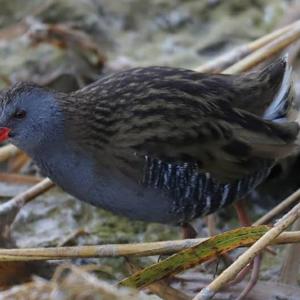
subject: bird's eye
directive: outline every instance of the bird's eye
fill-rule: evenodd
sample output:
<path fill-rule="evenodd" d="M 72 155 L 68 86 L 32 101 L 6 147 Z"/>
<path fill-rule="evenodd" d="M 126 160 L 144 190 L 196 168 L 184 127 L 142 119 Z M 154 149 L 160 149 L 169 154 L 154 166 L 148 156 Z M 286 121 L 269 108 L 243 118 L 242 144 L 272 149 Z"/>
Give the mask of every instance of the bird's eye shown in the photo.
<path fill-rule="evenodd" d="M 19 119 L 23 119 L 26 115 L 26 111 L 22 110 L 19 110 L 14 113 L 14 118 Z"/>

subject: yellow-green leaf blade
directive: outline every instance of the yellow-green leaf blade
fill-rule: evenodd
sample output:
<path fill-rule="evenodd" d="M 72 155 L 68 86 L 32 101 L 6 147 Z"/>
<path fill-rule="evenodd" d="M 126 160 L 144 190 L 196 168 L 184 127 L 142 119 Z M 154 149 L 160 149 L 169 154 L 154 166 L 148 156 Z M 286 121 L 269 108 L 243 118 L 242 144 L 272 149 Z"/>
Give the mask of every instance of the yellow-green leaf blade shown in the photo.
<path fill-rule="evenodd" d="M 239 247 L 251 244 L 257 240 L 268 231 L 269 227 L 267 226 L 258 226 L 254 227 L 244 227 L 232 230 L 215 236 L 203 242 L 188 249 L 183 250 L 158 263 L 152 265 L 136 273 L 120 282 L 121 285 L 136 288 L 141 288 L 172 274 L 176 274 L 180 272 L 193 267 L 201 263 L 211 259 Z"/>

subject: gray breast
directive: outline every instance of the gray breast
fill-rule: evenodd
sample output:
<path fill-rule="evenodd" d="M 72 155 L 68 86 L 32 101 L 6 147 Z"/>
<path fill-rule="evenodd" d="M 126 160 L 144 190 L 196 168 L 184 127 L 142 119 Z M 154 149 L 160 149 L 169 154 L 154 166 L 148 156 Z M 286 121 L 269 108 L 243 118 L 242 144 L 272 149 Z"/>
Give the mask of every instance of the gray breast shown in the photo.
<path fill-rule="evenodd" d="M 171 164 L 149 157 L 145 157 L 142 183 L 116 170 L 102 167 L 84 153 L 76 151 L 64 143 L 53 145 L 53 149 L 49 147 L 40 152 L 36 161 L 46 175 L 66 191 L 81 200 L 130 218 L 151 222 L 171 223 L 178 224 L 189 221 L 197 217 L 209 214 L 245 195 L 264 179 L 269 172 L 271 164 L 267 162 L 257 173 L 230 184 L 223 184 L 218 182 L 205 173 L 200 173 L 195 165 L 187 164 Z"/>

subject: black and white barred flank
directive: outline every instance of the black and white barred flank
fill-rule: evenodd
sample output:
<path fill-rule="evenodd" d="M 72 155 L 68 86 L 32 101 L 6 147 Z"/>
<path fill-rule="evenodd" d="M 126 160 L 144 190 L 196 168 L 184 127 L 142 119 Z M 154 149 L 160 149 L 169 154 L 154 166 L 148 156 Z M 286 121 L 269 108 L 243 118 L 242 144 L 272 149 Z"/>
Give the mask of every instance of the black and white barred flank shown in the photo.
<path fill-rule="evenodd" d="M 189 221 L 197 217 L 207 215 L 216 211 L 221 208 L 226 206 L 231 203 L 242 198 L 255 188 L 263 179 L 267 177 L 272 166 L 272 162 L 265 161 L 260 170 L 251 175 L 242 178 L 231 183 L 220 183 L 208 173 L 201 172 L 196 165 L 185 163 L 182 164 L 168 163 L 146 156 L 145 158 L 146 162 L 144 171 L 143 184 L 148 187 L 159 189 L 166 193 L 174 200 L 171 214 L 176 214 L 181 223 Z"/>

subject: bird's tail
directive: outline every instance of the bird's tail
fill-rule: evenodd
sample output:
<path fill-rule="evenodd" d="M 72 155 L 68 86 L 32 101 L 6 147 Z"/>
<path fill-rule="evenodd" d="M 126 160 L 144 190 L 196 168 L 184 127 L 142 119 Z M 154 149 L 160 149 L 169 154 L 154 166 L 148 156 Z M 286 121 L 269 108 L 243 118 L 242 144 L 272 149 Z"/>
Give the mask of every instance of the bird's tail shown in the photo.
<path fill-rule="evenodd" d="M 288 54 L 279 59 L 278 63 L 284 64 L 284 75 L 280 87 L 275 95 L 274 99 L 264 112 L 263 118 L 271 121 L 283 123 L 289 121 L 296 121 L 299 114 L 299 110 L 295 102 L 295 91 L 293 83 L 292 68 L 288 62 Z"/>
<path fill-rule="evenodd" d="M 291 152 L 298 153 L 300 148 L 300 136 L 299 132 L 300 124 L 300 120 L 299 105 L 296 101 L 296 95 L 293 82 L 292 68 L 288 61 L 288 54 L 280 58 L 281 62 L 285 64 L 285 68 L 284 75 L 282 79 L 281 85 L 274 99 L 265 111 L 263 117 L 265 119 L 273 122 L 278 124 L 278 129 L 283 130 L 284 134 L 287 138 L 288 143 L 292 142 L 294 146 Z"/>

